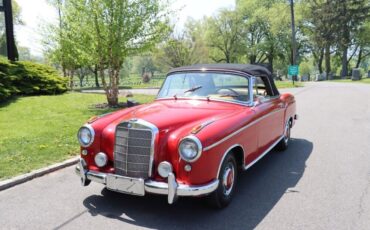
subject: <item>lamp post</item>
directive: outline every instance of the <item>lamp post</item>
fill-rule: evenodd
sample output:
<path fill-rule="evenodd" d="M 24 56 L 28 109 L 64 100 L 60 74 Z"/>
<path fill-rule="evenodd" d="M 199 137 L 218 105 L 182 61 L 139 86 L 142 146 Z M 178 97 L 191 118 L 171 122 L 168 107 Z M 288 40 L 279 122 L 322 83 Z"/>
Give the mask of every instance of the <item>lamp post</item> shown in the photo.
<path fill-rule="evenodd" d="M 15 43 L 14 35 L 13 20 L 12 5 L 11 0 L 0 0 L 0 12 L 4 12 L 5 24 L 6 45 L 7 51 L 7 55 L 9 60 L 14 61 L 18 60 L 18 54 Z"/>
<path fill-rule="evenodd" d="M 290 0 L 291 19 L 292 35 L 292 54 L 291 63 L 294 67 L 296 64 L 296 40 L 295 25 L 294 8 L 294 1 L 292 0 Z M 293 86 L 294 84 L 295 78 L 298 76 L 292 76 Z"/>

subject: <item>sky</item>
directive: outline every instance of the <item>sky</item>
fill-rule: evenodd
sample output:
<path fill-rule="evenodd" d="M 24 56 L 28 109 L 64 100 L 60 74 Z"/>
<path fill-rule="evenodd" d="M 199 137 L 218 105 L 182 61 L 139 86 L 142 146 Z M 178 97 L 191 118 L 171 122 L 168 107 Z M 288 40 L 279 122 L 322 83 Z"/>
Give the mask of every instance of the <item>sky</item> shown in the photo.
<path fill-rule="evenodd" d="M 56 22 L 57 18 L 57 11 L 49 5 L 46 0 L 16 0 L 22 9 L 21 14 L 22 19 L 26 24 L 23 26 L 15 26 L 15 33 L 18 44 L 21 46 L 30 48 L 31 54 L 37 56 L 42 56 L 43 50 L 41 32 L 42 25 L 46 22 Z M 205 16 L 210 16 L 216 13 L 221 8 L 232 8 L 235 4 L 235 0 L 175 0 L 171 6 L 171 9 L 176 10 L 180 10 L 173 19 L 176 23 L 175 31 L 181 31 L 188 17 L 199 19 Z"/>

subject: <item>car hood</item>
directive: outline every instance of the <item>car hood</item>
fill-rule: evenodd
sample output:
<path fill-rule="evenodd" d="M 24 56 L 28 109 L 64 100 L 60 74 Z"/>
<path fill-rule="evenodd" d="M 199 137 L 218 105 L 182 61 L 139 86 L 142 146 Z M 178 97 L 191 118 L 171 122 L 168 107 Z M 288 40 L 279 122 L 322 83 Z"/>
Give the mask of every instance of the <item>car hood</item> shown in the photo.
<path fill-rule="evenodd" d="M 142 105 L 132 108 L 119 111 L 101 118 L 92 124 L 96 131 L 96 139 L 100 141 L 95 143 L 96 151 L 102 151 L 108 153 L 110 159 L 113 160 L 114 143 L 116 127 L 122 122 L 132 119 L 141 119 L 154 125 L 158 128 L 159 134 L 156 159 L 161 160 L 167 159 L 170 156 L 168 148 L 172 145 L 172 149 L 176 149 L 177 140 L 187 135 L 189 135 L 192 129 L 208 121 L 214 121 L 213 125 L 219 120 L 235 116 L 245 111 L 245 106 L 224 102 L 202 100 L 176 99 L 170 100 L 167 99 L 163 100 L 158 100 L 146 105 Z M 172 157 L 176 157 L 174 154 Z"/>
<path fill-rule="evenodd" d="M 210 119 L 215 120 L 220 119 L 226 116 L 229 116 L 241 110 L 242 106 L 229 103 L 195 100 L 159 100 L 145 106 L 138 108 L 130 113 L 128 117 L 142 119 L 155 125 L 160 130 L 164 129 L 171 130 L 187 125 L 195 123 L 195 124 L 210 120 Z"/>

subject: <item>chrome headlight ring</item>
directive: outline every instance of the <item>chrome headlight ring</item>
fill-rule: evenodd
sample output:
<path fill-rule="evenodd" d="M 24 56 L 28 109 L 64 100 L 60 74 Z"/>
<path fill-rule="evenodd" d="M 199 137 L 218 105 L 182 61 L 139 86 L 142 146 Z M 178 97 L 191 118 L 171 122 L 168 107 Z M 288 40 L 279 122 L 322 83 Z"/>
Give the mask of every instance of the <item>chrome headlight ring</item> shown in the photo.
<path fill-rule="evenodd" d="M 194 162 L 200 158 L 202 151 L 202 145 L 200 141 L 196 136 L 192 135 L 188 136 L 187 136 L 182 139 L 181 140 L 179 144 L 178 151 L 181 158 L 182 159 L 187 162 Z"/>
<path fill-rule="evenodd" d="M 91 125 L 87 124 L 83 126 L 78 130 L 77 137 L 79 142 L 82 147 L 88 147 L 93 143 L 95 136 L 95 132 Z M 83 138 L 87 138 L 84 142 Z M 86 136 L 88 137 L 83 137 L 82 135 Z M 85 132 L 87 133 L 82 133 Z"/>

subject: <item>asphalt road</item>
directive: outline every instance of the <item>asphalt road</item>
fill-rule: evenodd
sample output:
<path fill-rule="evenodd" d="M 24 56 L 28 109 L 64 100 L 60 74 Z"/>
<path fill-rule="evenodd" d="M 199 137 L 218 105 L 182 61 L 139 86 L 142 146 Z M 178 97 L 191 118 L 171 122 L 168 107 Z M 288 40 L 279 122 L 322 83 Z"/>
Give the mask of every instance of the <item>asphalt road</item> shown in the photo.
<path fill-rule="evenodd" d="M 316 229 L 370 229 L 370 85 L 345 84 L 341 83 L 313 83 L 304 88 L 291 90 L 296 96 L 300 118 L 292 132 L 293 139 L 288 150 L 282 153 L 272 152 L 250 169 L 239 177 L 237 192 L 232 204 L 227 208 L 220 211 L 209 209 L 201 199 L 181 199 L 174 206 L 167 205 L 165 197 L 158 196 L 136 197 L 113 193 L 96 184 L 84 188 L 80 186 L 79 179 L 74 175 L 73 166 L 4 191 L 0 192 L 0 229 L 162 229 Z"/>

